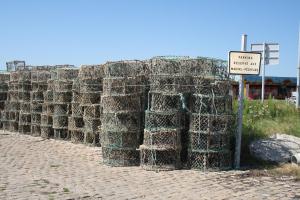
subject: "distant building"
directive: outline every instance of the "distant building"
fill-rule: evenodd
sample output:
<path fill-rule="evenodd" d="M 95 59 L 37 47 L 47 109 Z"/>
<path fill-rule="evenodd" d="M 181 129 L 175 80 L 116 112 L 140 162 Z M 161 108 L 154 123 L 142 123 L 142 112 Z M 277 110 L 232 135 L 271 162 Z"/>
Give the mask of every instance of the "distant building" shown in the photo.
<path fill-rule="evenodd" d="M 292 96 L 292 92 L 296 91 L 296 87 L 297 81 L 296 77 L 265 77 L 265 99 L 266 99 L 271 96 L 272 98 L 279 99 L 284 99 Z M 261 76 L 257 76 L 249 75 L 248 76 L 244 76 L 244 95 L 250 99 L 261 99 L 261 90 L 262 80 Z M 238 82 L 234 82 L 233 85 L 233 95 L 237 97 L 238 91 Z"/>

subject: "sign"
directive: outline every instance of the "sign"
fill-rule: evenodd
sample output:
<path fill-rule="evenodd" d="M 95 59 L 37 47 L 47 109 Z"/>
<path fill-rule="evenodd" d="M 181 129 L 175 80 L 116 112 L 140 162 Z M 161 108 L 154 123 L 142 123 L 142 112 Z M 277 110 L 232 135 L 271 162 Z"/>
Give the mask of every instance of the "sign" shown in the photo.
<path fill-rule="evenodd" d="M 261 54 L 257 52 L 250 52 L 234 51 L 230 51 L 229 54 L 229 72 L 230 74 L 249 75 L 258 75 L 260 72 L 261 58 Z"/>
<path fill-rule="evenodd" d="M 263 43 L 261 44 L 251 44 L 251 51 L 258 52 L 265 55 L 262 59 L 264 61 L 265 59 L 265 65 L 274 65 L 279 64 L 279 44 L 277 43 Z M 265 51 L 265 52 L 262 51 L 266 50 Z"/>

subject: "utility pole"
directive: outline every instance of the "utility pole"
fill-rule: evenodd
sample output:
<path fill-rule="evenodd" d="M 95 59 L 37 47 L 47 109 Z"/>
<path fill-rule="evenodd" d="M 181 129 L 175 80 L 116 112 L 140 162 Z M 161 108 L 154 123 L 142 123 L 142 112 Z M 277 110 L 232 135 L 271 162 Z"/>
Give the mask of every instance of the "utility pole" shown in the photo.
<path fill-rule="evenodd" d="M 238 110 L 238 124 L 236 136 L 235 156 L 235 168 L 238 169 L 240 168 L 240 160 L 241 148 L 242 130 L 243 114 L 243 110 L 244 88 L 244 79 L 243 75 L 240 75 L 239 86 L 239 94 L 238 101 L 239 105 Z M 242 35 L 241 44 L 241 51 L 246 51 L 247 49 L 247 35 L 245 34 Z"/>
<path fill-rule="evenodd" d="M 299 109 L 300 103 L 300 26 L 299 24 L 299 28 L 298 35 L 299 33 L 298 42 L 298 65 L 297 69 L 298 67 L 297 80 L 297 94 L 296 99 L 297 97 L 296 102 L 296 108 Z"/>
<path fill-rule="evenodd" d="M 262 104 L 264 102 L 265 90 L 265 54 L 266 46 L 264 41 L 263 45 L 262 60 L 263 60 L 262 67 L 262 89 L 261 96 L 261 100 Z"/>

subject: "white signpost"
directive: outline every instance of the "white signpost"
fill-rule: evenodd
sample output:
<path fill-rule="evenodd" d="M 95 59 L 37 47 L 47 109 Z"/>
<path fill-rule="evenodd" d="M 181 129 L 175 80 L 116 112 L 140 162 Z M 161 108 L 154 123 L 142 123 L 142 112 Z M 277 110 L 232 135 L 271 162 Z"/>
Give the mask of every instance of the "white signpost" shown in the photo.
<path fill-rule="evenodd" d="M 279 44 L 277 43 L 264 43 L 260 44 L 251 44 L 251 51 L 253 51 L 258 52 L 262 54 L 262 89 L 261 98 L 262 102 L 264 101 L 265 91 L 265 65 L 275 65 L 279 64 Z"/>
<path fill-rule="evenodd" d="M 230 74 L 236 74 L 240 75 L 239 85 L 238 110 L 238 125 L 236 134 L 235 155 L 235 159 L 234 164 L 237 170 L 240 166 L 241 143 L 242 136 L 242 132 L 243 110 L 243 97 L 244 99 L 243 90 L 244 86 L 243 79 L 243 75 L 248 74 L 254 75 L 258 75 L 260 72 L 261 58 L 261 54 L 257 52 L 246 52 L 247 48 L 247 35 L 243 34 L 245 35 L 242 35 L 241 47 L 241 51 L 240 52 L 234 51 L 229 52 L 229 64 L 228 69 Z"/>

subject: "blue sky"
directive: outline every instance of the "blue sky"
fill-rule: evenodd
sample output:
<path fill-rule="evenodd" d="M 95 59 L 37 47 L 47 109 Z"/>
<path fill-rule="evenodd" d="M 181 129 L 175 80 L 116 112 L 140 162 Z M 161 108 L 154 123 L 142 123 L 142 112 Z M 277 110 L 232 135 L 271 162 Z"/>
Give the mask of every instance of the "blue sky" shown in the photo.
<path fill-rule="evenodd" d="M 174 55 L 205 56 L 226 59 L 229 50 L 240 50 L 240 38 L 243 33 L 248 33 L 248 44 L 259 42 L 280 42 L 280 65 L 266 67 L 266 75 L 279 76 L 296 76 L 298 28 L 300 20 L 300 0 L 189 0 L 183 1 L 167 0 L 52 0 L 0 0 L 0 65 L 3 70 L 5 62 L 16 59 L 22 59 L 31 65 L 56 64 L 94 64 L 103 63 L 110 60 L 133 59 L 144 59 L 159 55 Z"/>

